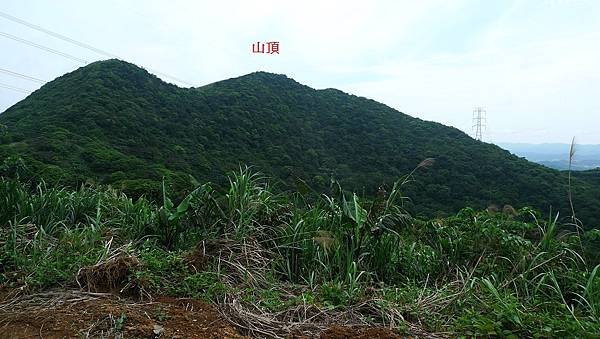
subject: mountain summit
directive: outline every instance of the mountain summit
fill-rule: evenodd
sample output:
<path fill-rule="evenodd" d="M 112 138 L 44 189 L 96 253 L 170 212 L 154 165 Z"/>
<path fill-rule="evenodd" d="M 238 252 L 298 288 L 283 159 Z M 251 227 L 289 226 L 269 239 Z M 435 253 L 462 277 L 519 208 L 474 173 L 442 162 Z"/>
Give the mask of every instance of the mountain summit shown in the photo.
<path fill-rule="evenodd" d="M 490 204 L 537 207 L 545 211 L 560 209 L 568 215 L 567 174 L 529 162 L 495 146 L 477 141 L 457 129 L 411 117 L 375 101 L 334 90 L 315 90 L 282 75 L 258 72 L 196 88 L 182 88 L 166 83 L 139 67 L 119 60 L 109 60 L 94 63 L 57 78 L 0 115 L 0 124 L 5 126 L 6 134 L 0 137 L 0 157 L 18 155 L 26 159 L 32 175 L 49 181 L 73 184 L 91 179 L 135 192 L 156 191 L 164 177 L 175 185 L 187 182 L 189 173 L 201 181 L 224 182 L 223 174 L 245 163 L 281 181 L 281 187 L 292 186 L 301 178 L 317 191 L 326 191 L 331 177 L 338 179 L 343 187 L 368 194 L 408 173 L 425 158 L 436 158 L 435 166 L 416 172 L 415 181 L 405 186 L 404 194 L 412 199 L 406 204 L 413 212 L 431 215 L 453 212 L 465 206 L 484 208 Z M 600 190 L 594 180 L 582 179 L 573 181 L 574 201 L 579 217 L 591 224 L 600 220 Z"/>

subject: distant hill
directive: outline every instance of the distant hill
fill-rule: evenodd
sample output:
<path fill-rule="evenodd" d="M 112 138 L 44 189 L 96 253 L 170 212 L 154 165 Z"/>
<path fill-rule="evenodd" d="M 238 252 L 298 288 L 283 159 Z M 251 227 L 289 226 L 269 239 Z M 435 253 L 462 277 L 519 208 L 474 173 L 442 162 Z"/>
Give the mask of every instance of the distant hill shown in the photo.
<path fill-rule="evenodd" d="M 406 186 L 403 193 L 412 199 L 406 205 L 414 214 L 441 215 L 454 212 L 465 206 L 484 208 L 491 204 L 536 207 L 544 211 L 561 209 L 563 216 L 568 214 L 566 174 L 528 161 L 513 155 L 497 146 L 477 141 L 457 129 L 411 117 L 375 101 L 347 94 L 335 89 L 315 90 L 282 75 L 258 72 L 197 88 L 185 89 L 166 83 L 137 66 L 117 60 L 95 62 L 56 79 L 1 114 L 0 159 L 12 155 L 22 156 L 28 162 L 31 177 L 72 185 L 90 180 L 119 187 L 134 194 L 156 193 L 163 176 L 174 187 L 185 187 L 190 173 L 199 180 L 223 183 L 226 172 L 247 164 L 280 181 L 280 188 L 294 187 L 300 178 L 318 192 L 327 192 L 331 177 L 338 179 L 343 187 L 369 195 L 375 193 L 381 184 L 388 184 L 408 173 L 425 158 L 436 158 L 435 165 L 416 172 L 415 181 Z M 600 225 L 600 190 L 594 178 L 574 179 L 574 199 L 578 214 L 590 227 Z"/>
<path fill-rule="evenodd" d="M 570 144 L 556 143 L 533 144 L 521 143 L 498 143 L 499 146 L 510 151 L 516 155 L 524 157 L 528 160 L 542 164 L 548 167 L 566 171 L 569 167 L 569 158 Z M 576 152 L 572 165 L 572 170 L 580 171 L 600 168 L 600 145 L 595 145 L 577 144 L 575 148 Z"/>

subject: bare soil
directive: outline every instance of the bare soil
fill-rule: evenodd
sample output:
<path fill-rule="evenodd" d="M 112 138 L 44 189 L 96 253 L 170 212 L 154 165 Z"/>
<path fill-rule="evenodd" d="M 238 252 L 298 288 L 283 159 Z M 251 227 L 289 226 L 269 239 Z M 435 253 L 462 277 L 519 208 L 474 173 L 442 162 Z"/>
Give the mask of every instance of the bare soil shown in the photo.
<path fill-rule="evenodd" d="M 403 338 L 390 330 L 385 328 L 378 328 L 374 327 L 366 328 L 357 328 L 338 326 L 333 326 L 321 333 L 320 338 L 323 339 L 344 339 L 348 338 L 363 339 L 379 338 L 380 339 L 392 339 Z"/>
<path fill-rule="evenodd" d="M 160 297 L 150 301 L 137 301 L 130 299 L 124 299 L 108 293 L 93 293 L 77 291 L 52 291 L 45 294 L 15 297 L 0 292 L 0 338 L 46 338 L 50 339 L 65 338 L 249 338 L 224 319 L 215 307 L 202 301 L 191 299 L 181 299 L 169 297 Z M 361 328 L 338 326 L 333 326 L 319 334 L 320 338 L 327 339 L 357 338 L 361 339 L 374 338 L 395 339 L 400 337 L 389 329 L 365 327 Z M 288 338 L 307 338 L 290 334 Z"/>
<path fill-rule="evenodd" d="M 82 337 L 103 338 L 246 338 L 225 321 L 213 306 L 197 300 L 162 297 L 152 302 L 135 302 L 103 297 L 77 302 L 66 302 L 61 305 L 41 305 L 36 308 L 27 307 L 24 313 L 18 310 L 19 304 L 15 305 L 15 309 L 0 312 L 0 338 L 78 338 Z"/>

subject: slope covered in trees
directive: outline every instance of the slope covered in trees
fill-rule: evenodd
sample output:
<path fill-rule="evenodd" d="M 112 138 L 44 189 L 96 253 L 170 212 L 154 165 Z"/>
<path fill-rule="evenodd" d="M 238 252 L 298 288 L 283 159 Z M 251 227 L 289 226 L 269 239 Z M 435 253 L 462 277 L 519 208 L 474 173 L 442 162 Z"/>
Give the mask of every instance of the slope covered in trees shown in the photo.
<path fill-rule="evenodd" d="M 134 195 L 160 191 L 160 183 L 163 177 L 177 189 L 187 185 L 190 173 L 199 181 L 223 184 L 222 174 L 247 164 L 275 179 L 281 189 L 297 186 L 300 178 L 317 192 L 327 189 L 333 176 L 346 188 L 371 196 L 383 183 L 388 185 L 409 172 L 425 158 L 435 158 L 434 165 L 415 172 L 415 181 L 405 187 L 403 194 L 411 198 L 406 207 L 416 214 L 436 215 L 454 212 L 465 206 L 484 208 L 491 204 L 536 207 L 545 212 L 561 210 L 563 216 L 570 213 L 567 195 L 567 175 L 527 161 L 493 145 L 476 141 L 457 129 L 411 117 L 380 103 L 333 89 L 314 90 L 282 75 L 259 72 L 197 88 L 185 89 L 166 83 L 137 66 L 116 59 L 94 63 L 58 78 L 1 114 L 0 157 L 19 156 L 24 159 L 31 177 L 71 185 L 91 180 L 121 188 Z M 599 225 L 600 216 L 600 189 L 594 178 L 578 177 L 573 180 L 574 204 L 579 216 L 589 228 Z"/>

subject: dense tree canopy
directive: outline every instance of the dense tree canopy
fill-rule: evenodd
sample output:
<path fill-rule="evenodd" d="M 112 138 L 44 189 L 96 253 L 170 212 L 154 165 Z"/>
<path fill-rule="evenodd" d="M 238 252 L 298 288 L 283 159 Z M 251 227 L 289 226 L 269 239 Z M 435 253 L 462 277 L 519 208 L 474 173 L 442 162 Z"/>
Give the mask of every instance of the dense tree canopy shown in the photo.
<path fill-rule="evenodd" d="M 197 88 L 185 89 L 164 82 L 134 65 L 115 59 L 91 64 L 54 80 L 0 115 L 0 159 L 18 155 L 24 159 L 32 178 L 72 185 L 91 180 L 121 188 L 135 195 L 159 192 L 162 178 L 180 188 L 188 183 L 190 173 L 199 181 L 223 184 L 223 174 L 245 163 L 276 179 L 282 189 L 294 186 L 301 180 L 317 192 L 327 189 L 331 177 L 339 180 L 343 187 L 371 195 L 382 185 L 388 185 L 409 172 L 425 158 L 435 158 L 434 165 L 415 172 L 414 181 L 404 187 L 408 208 L 418 215 L 443 215 L 468 206 L 483 208 L 489 205 L 535 206 L 545 212 L 560 210 L 562 216 L 569 215 L 567 174 L 529 162 L 494 145 L 476 141 L 457 129 L 411 117 L 380 103 L 333 89 L 314 90 L 282 75 L 259 72 Z M 574 177 L 572 187 L 577 216 L 590 228 L 600 225 L 600 195 L 598 171 Z"/>

